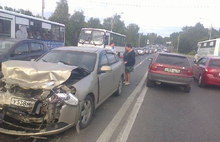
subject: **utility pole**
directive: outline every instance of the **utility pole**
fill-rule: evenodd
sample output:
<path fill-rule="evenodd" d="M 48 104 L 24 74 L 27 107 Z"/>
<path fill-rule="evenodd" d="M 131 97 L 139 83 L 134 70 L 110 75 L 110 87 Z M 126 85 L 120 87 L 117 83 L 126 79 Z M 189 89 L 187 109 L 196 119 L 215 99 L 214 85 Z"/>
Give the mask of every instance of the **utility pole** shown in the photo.
<path fill-rule="evenodd" d="M 180 38 L 180 34 L 179 32 L 177 43 L 177 54 L 179 50 L 179 42 Z"/>
<path fill-rule="evenodd" d="M 140 42 L 141 34 L 139 33 L 138 43 L 138 47 L 140 47 Z"/>
<path fill-rule="evenodd" d="M 44 19 L 44 14 L 45 2 L 46 1 L 42 0 L 42 19 Z"/>

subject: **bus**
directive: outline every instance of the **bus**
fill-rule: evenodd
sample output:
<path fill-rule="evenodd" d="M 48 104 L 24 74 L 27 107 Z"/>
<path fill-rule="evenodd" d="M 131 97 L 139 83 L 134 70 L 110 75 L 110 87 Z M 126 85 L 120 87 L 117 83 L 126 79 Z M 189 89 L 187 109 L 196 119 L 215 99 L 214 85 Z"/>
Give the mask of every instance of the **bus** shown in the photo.
<path fill-rule="evenodd" d="M 30 39 L 36 39 L 45 42 L 49 49 L 52 49 L 57 47 L 64 46 L 65 42 L 65 25 L 63 24 L 58 23 L 30 16 L 25 15 L 18 13 L 0 9 L 0 38 L 9 38 Z"/>
<path fill-rule="evenodd" d="M 198 45 L 197 55 L 195 57 L 195 61 L 197 61 L 201 58 L 205 56 L 216 56 L 220 57 L 220 38 L 216 38 L 218 39 L 213 39 L 204 41 L 198 42 L 197 47 Z"/>
<path fill-rule="evenodd" d="M 90 28 L 83 28 L 82 27 L 81 32 L 79 37 L 78 46 L 88 46 L 93 47 L 104 48 L 112 42 L 112 41 L 115 42 L 115 49 L 118 55 L 121 56 L 122 56 L 125 51 L 125 45 L 126 37 L 125 35 L 110 31 L 104 29 Z"/>

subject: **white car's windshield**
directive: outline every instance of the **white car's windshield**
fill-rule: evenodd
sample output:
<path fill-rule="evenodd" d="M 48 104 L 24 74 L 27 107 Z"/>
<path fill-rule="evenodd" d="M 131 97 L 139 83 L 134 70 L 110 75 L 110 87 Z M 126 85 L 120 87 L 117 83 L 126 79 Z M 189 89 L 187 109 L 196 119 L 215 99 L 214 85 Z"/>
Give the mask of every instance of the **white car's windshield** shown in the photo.
<path fill-rule="evenodd" d="M 92 53 L 79 52 L 73 51 L 63 51 L 55 50 L 57 51 L 52 51 L 48 53 L 40 59 L 38 61 L 48 62 L 53 63 L 62 63 L 68 65 L 74 66 L 78 66 L 87 70 L 90 72 L 92 72 L 94 69 L 95 64 L 96 60 L 96 54 Z"/>

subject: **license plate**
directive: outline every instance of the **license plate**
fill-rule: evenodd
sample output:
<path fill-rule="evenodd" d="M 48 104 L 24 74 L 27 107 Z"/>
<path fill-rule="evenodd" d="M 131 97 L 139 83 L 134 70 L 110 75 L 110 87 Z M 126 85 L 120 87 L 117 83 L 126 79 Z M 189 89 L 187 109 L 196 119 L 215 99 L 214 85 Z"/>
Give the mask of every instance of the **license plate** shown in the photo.
<path fill-rule="evenodd" d="M 30 101 L 18 98 L 12 98 L 11 100 L 11 104 L 17 106 L 29 108 L 32 108 L 34 106 L 35 102 L 34 101 Z"/>
<path fill-rule="evenodd" d="M 165 72 L 174 73 L 180 73 L 180 70 L 176 69 L 165 68 L 164 72 L 165 70 Z"/>

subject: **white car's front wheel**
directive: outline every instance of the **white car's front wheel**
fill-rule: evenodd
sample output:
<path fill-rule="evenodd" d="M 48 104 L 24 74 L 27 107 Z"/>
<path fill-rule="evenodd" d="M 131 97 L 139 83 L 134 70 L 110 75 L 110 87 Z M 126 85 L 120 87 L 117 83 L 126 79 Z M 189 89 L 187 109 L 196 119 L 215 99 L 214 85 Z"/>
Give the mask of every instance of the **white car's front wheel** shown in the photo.
<path fill-rule="evenodd" d="M 80 124 L 80 128 L 83 129 L 87 127 L 91 121 L 94 110 L 94 103 L 92 97 L 88 95 L 85 99 L 84 102 L 83 107 L 81 111 Z"/>

